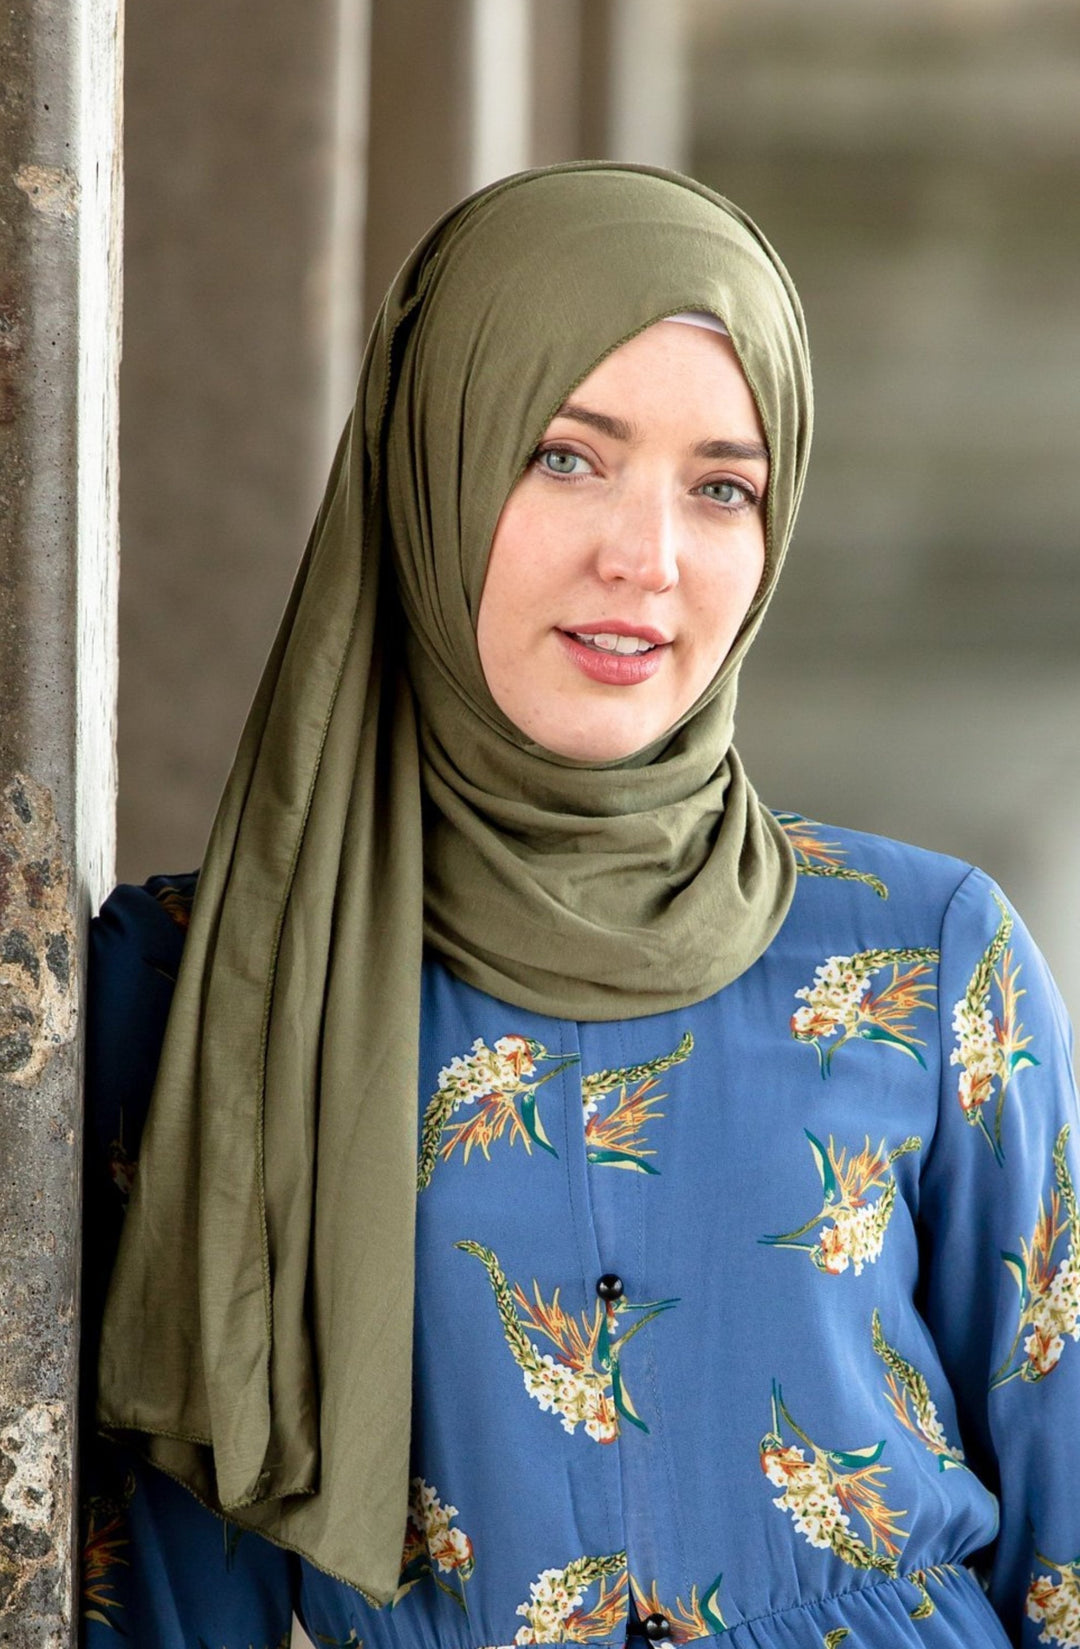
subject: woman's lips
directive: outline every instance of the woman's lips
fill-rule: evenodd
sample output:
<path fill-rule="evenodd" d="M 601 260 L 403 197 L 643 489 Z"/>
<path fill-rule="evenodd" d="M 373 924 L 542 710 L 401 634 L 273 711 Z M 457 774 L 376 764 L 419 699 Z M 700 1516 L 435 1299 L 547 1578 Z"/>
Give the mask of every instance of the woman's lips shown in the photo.
<path fill-rule="evenodd" d="M 658 640 L 648 651 L 637 654 L 622 654 L 601 650 L 576 639 L 573 635 L 561 630 L 555 630 L 558 640 L 569 659 L 589 678 L 606 685 L 633 686 L 651 678 L 660 668 L 669 644 Z M 643 640 L 652 638 L 638 631 L 622 631 L 622 626 L 596 626 L 597 634 L 620 633 L 643 635 Z"/>

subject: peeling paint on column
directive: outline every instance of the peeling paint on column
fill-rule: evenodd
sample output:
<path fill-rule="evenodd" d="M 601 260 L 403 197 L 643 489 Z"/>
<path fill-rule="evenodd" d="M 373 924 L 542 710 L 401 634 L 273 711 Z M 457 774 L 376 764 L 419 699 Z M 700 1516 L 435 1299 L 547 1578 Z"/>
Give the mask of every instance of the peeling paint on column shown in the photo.
<path fill-rule="evenodd" d="M 27 197 L 31 205 L 44 215 L 65 222 L 73 221 L 77 215 L 79 199 L 78 183 L 73 173 L 65 168 L 30 164 L 24 164 L 13 174 L 13 182 Z"/>
<path fill-rule="evenodd" d="M 75 998 L 74 977 L 75 935 L 71 913 L 70 876 L 49 790 L 27 776 L 17 774 L 0 795 L 0 1077 L 23 1086 L 36 1082 L 56 1048 L 72 1039 L 75 1029 Z"/>
<path fill-rule="evenodd" d="M 65 1591 L 70 1589 L 69 1559 L 55 1549 L 54 1534 L 58 1511 L 67 1509 L 67 1458 L 70 1448 L 65 1407 L 59 1403 L 37 1402 L 0 1423 L 0 1608 L 5 1618 L 17 1618 L 22 1609 L 38 1612 L 42 1591 L 52 1595 L 57 1585 L 57 1557 L 65 1571 L 59 1579 Z M 37 1616 L 47 1637 L 39 1640 L 43 1649 L 65 1642 L 63 1628 L 50 1629 L 48 1616 Z"/>
<path fill-rule="evenodd" d="M 21 1417 L 0 1428 L 0 1513 L 9 1523 L 33 1531 L 48 1531 L 52 1522 L 61 1454 L 64 1411 L 60 1404 L 38 1403 L 25 1410 Z"/>

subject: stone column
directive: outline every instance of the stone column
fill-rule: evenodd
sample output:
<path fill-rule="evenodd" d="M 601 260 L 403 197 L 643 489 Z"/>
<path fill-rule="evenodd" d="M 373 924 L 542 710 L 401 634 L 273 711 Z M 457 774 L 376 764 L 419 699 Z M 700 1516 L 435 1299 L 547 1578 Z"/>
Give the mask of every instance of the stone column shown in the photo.
<path fill-rule="evenodd" d="M 79 1028 L 87 915 L 112 880 L 115 779 L 116 385 L 119 350 L 119 19 L 116 0 L 78 0 L 61 8 L 41 0 L 9 0 L 0 18 L 4 87 L 0 102 L 0 705 L 0 1641 L 14 1649 L 58 1649 L 73 1642 L 75 1567 L 73 1562 L 75 1390 L 77 1364 L 80 1113 Z"/>

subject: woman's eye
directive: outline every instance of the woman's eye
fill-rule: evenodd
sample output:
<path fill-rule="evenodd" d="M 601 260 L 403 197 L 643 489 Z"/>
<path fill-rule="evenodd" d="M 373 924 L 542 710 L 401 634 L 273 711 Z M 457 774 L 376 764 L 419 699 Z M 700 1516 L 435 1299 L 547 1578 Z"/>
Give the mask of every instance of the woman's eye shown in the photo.
<path fill-rule="evenodd" d="M 579 454 L 564 449 L 549 448 L 538 451 L 535 460 L 539 467 L 551 475 L 572 477 L 588 473 L 591 467 L 586 459 Z"/>
<path fill-rule="evenodd" d="M 758 503 L 756 496 L 748 486 L 728 480 L 704 483 L 700 490 L 702 494 L 729 508 L 734 508 Z"/>

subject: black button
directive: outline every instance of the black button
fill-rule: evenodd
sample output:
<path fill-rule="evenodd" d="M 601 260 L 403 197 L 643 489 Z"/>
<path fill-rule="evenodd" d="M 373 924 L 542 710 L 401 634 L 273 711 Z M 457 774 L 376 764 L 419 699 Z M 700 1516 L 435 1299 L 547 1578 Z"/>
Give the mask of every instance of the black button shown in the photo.
<path fill-rule="evenodd" d="M 643 1621 L 645 1637 L 651 1641 L 660 1641 L 670 1638 L 672 1629 L 671 1625 L 666 1616 L 661 1613 L 650 1613 Z"/>
<path fill-rule="evenodd" d="M 624 1291 L 624 1285 L 622 1279 L 616 1274 L 608 1273 L 601 1276 L 596 1283 L 596 1292 L 602 1300 L 615 1300 L 621 1297 Z M 659 1619 L 664 1617 L 654 1617 Z"/>

